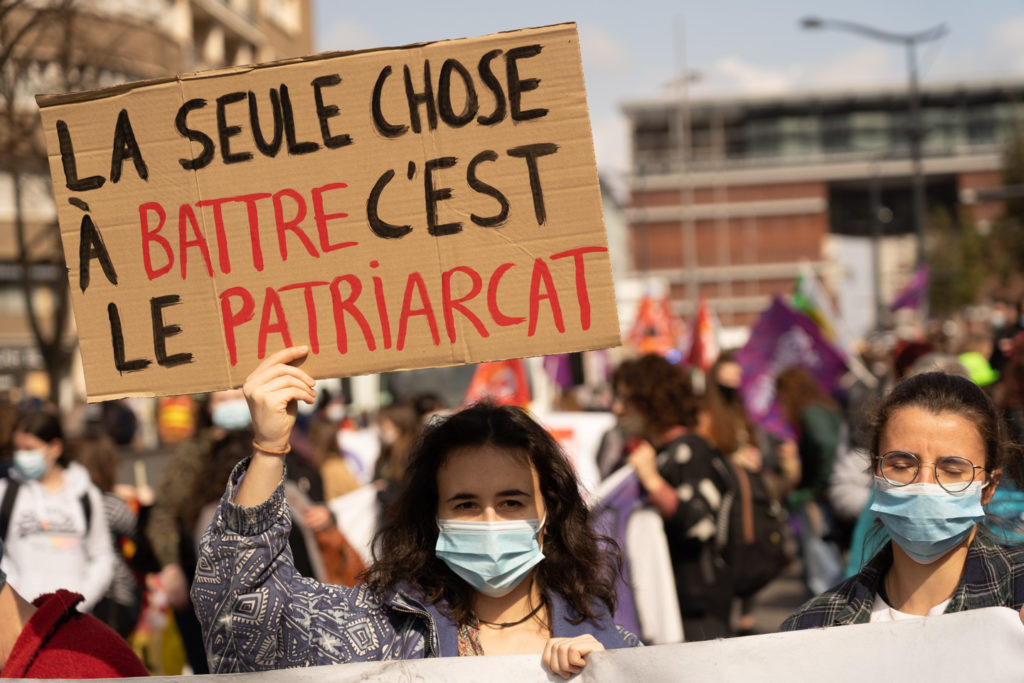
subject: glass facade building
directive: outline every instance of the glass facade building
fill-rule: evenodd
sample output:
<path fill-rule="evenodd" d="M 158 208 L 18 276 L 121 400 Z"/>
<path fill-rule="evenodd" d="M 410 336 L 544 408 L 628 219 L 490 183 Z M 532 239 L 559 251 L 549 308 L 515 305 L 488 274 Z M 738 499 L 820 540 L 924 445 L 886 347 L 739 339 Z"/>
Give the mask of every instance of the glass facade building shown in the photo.
<path fill-rule="evenodd" d="M 791 292 L 797 271 L 808 263 L 834 291 L 853 286 L 845 275 L 875 267 L 848 260 L 856 239 L 884 241 L 876 288 L 883 299 L 900 286 L 914 266 L 910 143 L 912 128 L 906 87 L 881 87 L 872 89 L 791 93 L 769 96 L 666 98 L 626 103 L 623 108 L 630 123 L 632 162 L 628 219 L 633 275 L 658 277 L 668 281 L 677 312 L 687 318 L 704 295 L 725 325 L 747 326 L 775 295 Z M 1021 116 L 1017 102 L 1024 100 L 1024 80 L 922 85 L 920 92 L 921 149 L 929 218 L 944 210 L 955 222 L 966 197 L 990 197 L 1001 184 L 1002 152 Z M 981 226 L 998 216 L 1002 204 L 993 199 L 971 203 L 974 218 Z"/>

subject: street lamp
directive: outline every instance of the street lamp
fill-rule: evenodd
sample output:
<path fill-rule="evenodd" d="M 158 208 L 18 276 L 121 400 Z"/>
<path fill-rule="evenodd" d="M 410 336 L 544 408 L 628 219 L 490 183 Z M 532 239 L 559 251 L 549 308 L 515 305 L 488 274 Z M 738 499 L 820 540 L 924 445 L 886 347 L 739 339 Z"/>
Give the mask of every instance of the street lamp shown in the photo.
<path fill-rule="evenodd" d="M 855 22 L 810 16 L 801 19 L 801 26 L 806 29 L 834 29 L 854 33 L 885 42 L 903 45 L 907 53 L 908 75 L 909 124 L 908 135 L 912 165 L 912 186 L 914 223 L 916 238 L 916 262 L 919 267 L 925 262 L 925 216 L 926 210 L 925 187 L 921 156 L 921 143 L 923 136 L 923 127 L 921 123 L 916 48 L 919 43 L 936 40 L 948 34 L 944 23 L 916 33 L 897 33 L 881 30 Z"/>

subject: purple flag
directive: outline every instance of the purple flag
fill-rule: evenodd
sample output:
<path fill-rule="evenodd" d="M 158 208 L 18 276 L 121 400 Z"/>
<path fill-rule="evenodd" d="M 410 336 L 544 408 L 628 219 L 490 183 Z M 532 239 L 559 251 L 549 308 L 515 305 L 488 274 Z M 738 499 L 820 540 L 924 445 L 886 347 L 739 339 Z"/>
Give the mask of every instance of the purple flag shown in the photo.
<path fill-rule="evenodd" d="M 596 502 L 592 514 L 592 525 L 596 532 L 615 540 L 622 552 L 622 570 L 616 583 L 617 604 L 613 619 L 616 624 L 643 638 L 632 583 L 628 557 L 626 551 L 626 531 L 630 515 L 639 507 L 643 505 L 644 493 L 635 471 L 629 472 L 619 471 L 623 476 L 620 482 L 612 488 Z M 617 476 L 613 474 L 606 482 Z"/>
<path fill-rule="evenodd" d="M 927 265 L 922 264 L 915 271 L 908 283 L 897 293 L 890 306 L 892 312 L 905 308 L 917 309 L 925 302 L 928 292 L 928 283 L 929 275 Z"/>
<path fill-rule="evenodd" d="M 822 335 L 820 328 L 811 318 L 793 310 L 776 296 L 769 308 L 765 310 L 752 328 L 749 340 L 735 357 L 742 368 L 741 396 L 750 417 L 765 430 L 780 438 L 791 439 L 795 436 L 791 428 L 782 415 L 775 394 L 775 377 L 785 369 L 796 366 L 807 368 L 825 392 L 831 394 L 845 370 L 843 357 Z"/>
<path fill-rule="evenodd" d="M 557 354 L 553 355 L 545 356 L 543 360 L 543 366 L 548 376 L 559 390 L 564 390 L 574 385 L 569 354 Z"/>

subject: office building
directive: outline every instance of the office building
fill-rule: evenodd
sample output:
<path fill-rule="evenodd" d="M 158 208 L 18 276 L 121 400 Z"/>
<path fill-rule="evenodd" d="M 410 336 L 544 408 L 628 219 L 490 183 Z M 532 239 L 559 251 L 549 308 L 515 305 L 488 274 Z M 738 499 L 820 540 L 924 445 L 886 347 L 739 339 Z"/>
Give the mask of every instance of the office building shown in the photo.
<path fill-rule="evenodd" d="M 667 279 L 676 311 L 688 319 L 701 294 L 726 326 L 748 326 L 776 293 L 789 294 L 801 264 L 809 264 L 831 291 L 855 333 L 874 327 L 876 301 L 887 302 L 910 276 L 916 260 L 911 192 L 910 125 L 906 87 L 894 86 L 860 90 L 837 90 L 754 96 L 667 98 L 628 102 L 623 108 L 630 122 L 633 160 L 628 213 L 633 275 Z M 929 216 L 942 209 L 955 219 L 959 204 L 969 202 L 978 226 L 984 230 L 1002 211 L 994 190 L 1001 186 L 1002 151 L 1018 115 L 1015 104 L 1024 96 L 1024 81 L 925 84 L 921 90 L 922 152 Z M 876 299 L 874 263 L 880 264 Z"/>

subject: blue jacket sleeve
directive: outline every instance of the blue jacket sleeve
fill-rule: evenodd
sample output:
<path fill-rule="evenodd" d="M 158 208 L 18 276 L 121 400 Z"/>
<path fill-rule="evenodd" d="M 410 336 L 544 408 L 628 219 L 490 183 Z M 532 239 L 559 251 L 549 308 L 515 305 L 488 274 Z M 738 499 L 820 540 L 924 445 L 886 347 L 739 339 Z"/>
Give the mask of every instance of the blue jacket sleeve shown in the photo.
<path fill-rule="evenodd" d="M 399 638 L 395 620 L 378 595 L 362 584 L 353 588 L 324 584 L 297 573 L 288 543 L 291 520 L 281 484 L 264 504 L 247 508 L 232 503 L 238 484 L 249 462 L 245 460 L 235 468 L 212 523 L 203 535 L 191 596 L 202 630 L 212 673 L 262 670 L 397 658 L 395 643 L 409 644 L 407 634 Z"/>

